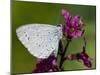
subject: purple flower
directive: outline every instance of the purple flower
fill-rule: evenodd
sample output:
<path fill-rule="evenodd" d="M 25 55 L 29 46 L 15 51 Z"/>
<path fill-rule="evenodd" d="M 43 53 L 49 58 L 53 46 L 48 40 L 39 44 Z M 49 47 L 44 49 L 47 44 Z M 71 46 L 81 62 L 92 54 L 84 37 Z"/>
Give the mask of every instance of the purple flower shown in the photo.
<path fill-rule="evenodd" d="M 74 54 L 70 54 L 65 57 L 65 60 L 82 60 L 83 63 L 86 67 L 91 68 L 92 66 L 91 60 L 89 56 L 86 52 L 84 45 L 83 47 L 83 51 L 79 53 Z"/>
<path fill-rule="evenodd" d="M 83 34 L 83 23 L 79 15 L 74 16 L 74 18 L 72 20 L 70 13 L 64 9 L 62 9 L 62 16 L 64 16 L 66 24 L 65 26 L 64 24 L 63 31 L 63 32 L 66 37 L 71 39 L 72 38 L 77 38 L 82 36 Z"/>
<path fill-rule="evenodd" d="M 79 59 L 83 61 L 83 63 L 86 67 L 91 68 L 92 66 L 92 64 L 90 58 L 86 52 L 82 52 L 80 53 L 74 54 L 70 54 L 64 59 L 67 60 L 79 60 Z"/>
<path fill-rule="evenodd" d="M 83 47 L 83 51 L 82 52 L 77 54 L 77 59 L 81 59 L 86 67 L 90 68 L 91 66 L 92 68 L 92 64 L 89 56 L 86 52 L 85 47 Z"/>
<path fill-rule="evenodd" d="M 90 59 L 88 55 L 85 51 L 84 49 L 84 51 L 80 53 L 80 58 L 83 62 L 85 66 L 90 68 L 91 66 L 92 68 L 92 64 Z"/>
<path fill-rule="evenodd" d="M 38 64 L 37 62 L 36 69 L 32 71 L 36 73 L 46 72 L 50 72 L 59 71 L 59 69 L 57 65 L 57 61 L 56 57 L 52 55 L 51 57 L 50 55 L 50 57 L 46 59 L 42 59 Z"/>

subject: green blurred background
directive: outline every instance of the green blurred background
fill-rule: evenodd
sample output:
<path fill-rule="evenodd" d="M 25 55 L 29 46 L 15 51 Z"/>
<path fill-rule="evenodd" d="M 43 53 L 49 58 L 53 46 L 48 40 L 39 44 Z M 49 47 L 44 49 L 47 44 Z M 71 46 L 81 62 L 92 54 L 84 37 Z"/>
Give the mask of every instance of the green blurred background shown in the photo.
<path fill-rule="evenodd" d="M 72 16 L 79 15 L 82 17 L 86 26 L 85 28 L 86 30 L 86 34 L 85 32 L 87 43 L 87 52 L 92 59 L 92 63 L 93 65 L 91 69 L 95 69 L 96 67 L 96 34 L 96 6 L 77 5 L 65 4 L 60 4 L 48 3 L 30 2 L 24 2 L 12 0 L 12 4 L 11 6 L 12 10 L 11 11 L 12 23 L 11 28 L 12 26 L 12 43 L 11 52 L 12 54 L 11 59 L 12 57 L 11 64 L 11 70 L 13 74 L 20 73 L 31 73 L 34 68 L 35 68 L 36 62 L 36 58 L 33 57 L 28 51 L 21 43 L 18 39 L 16 35 L 16 28 L 17 28 L 22 25 L 27 24 L 35 23 L 52 24 L 54 25 L 61 24 L 61 23 L 64 24 L 64 19 L 61 15 L 61 9 L 64 8 L 71 12 Z M 77 70 L 83 70 L 88 69 L 90 68 L 86 68 L 82 63 L 83 62 L 73 61 L 66 61 L 64 64 L 64 69 L 68 71 L 68 70 L 72 71 Z M 70 45 L 68 50 L 67 53 L 76 53 L 81 51 L 83 45 L 83 41 L 80 37 L 80 39 L 76 39 L 72 41 L 71 45 Z"/>

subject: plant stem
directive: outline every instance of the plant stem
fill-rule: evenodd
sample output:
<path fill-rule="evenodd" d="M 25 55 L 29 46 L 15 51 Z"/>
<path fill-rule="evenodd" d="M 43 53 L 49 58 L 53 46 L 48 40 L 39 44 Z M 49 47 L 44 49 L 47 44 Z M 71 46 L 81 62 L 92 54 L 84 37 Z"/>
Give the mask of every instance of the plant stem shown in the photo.
<path fill-rule="evenodd" d="M 71 40 L 67 40 L 67 43 L 65 47 L 64 51 L 61 55 L 61 58 L 59 66 L 61 70 L 62 68 L 62 66 L 64 62 L 64 57 L 66 53 L 66 52 L 68 49 L 69 44 Z"/>

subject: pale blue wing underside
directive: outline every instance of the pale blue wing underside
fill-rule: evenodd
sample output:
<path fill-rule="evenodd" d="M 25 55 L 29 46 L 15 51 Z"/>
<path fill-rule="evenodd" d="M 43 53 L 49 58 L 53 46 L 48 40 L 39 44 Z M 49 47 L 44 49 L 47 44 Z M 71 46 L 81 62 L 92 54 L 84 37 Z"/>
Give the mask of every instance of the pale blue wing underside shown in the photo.
<path fill-rule="evenodd" d="M 28 24 L 23 26 L 22 26 L 16 29 L 16 32 L 18 37 L 21 42 L 28 50 L 32 55 L 38 58 L 42 58 L 43 59 L 48 58 L 53 52 L 55 56 L 57 56 L 58 48 L 59 41 L 62 37 L 62 27 L 60 26 L 56 26 L 45 24 Z"/>

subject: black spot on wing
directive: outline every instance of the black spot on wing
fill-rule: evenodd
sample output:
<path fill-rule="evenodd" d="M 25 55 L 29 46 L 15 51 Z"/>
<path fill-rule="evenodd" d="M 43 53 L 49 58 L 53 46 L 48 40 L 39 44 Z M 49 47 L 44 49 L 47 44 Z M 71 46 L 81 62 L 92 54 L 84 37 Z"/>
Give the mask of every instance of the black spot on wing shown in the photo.
<path fill-rule="evenodd" d="M 25 36 L 28 40 L 30 40 L 30 36 L 29 38 L 26 32 L 24 32 Z"/>
<path fill-rule="evenodd" d="M 30 40 L 30 38 L 28 36 L 28 40 Z"/>
<path fill-rule="evenodd" d="M 27 34 L 25 34 L 25 37 L 27 37 Z"/>
<path fill-rule="evenodd" d="M 38 46 L 40 47 L 42 45 L 39 44 Z"/>
<path fill-rule="evenodd" d="M 54 49 L 53 46 L 52 49 Z"/>

